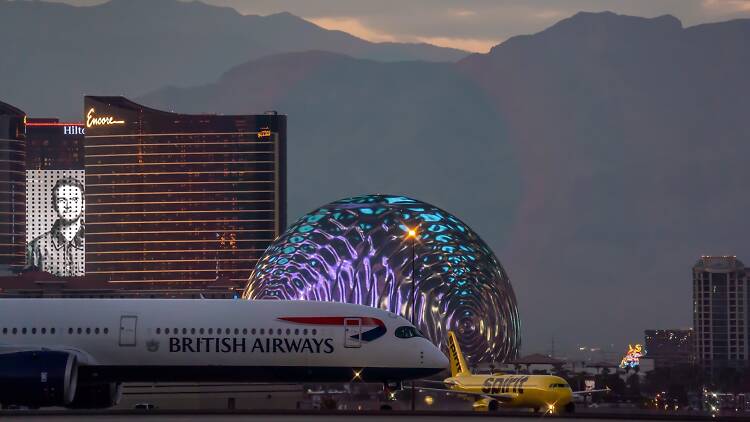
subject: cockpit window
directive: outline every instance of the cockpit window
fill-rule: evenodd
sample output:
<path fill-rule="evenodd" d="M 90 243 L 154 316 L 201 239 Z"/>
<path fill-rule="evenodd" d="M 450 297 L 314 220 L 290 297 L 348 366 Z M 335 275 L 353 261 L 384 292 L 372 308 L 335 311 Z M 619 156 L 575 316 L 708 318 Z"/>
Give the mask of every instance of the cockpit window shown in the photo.
<path fill-rule="evenodd" d="M 424 337 L 415 327 L 409 326 L 401 326 L 396 329 L 394 333 L 396 337 L 404 339 L 415 337 Z"/>
<path fill-rule="evenodd" d="M 559 388 L 568 388 L 568 385 L 566 384 L 560 383 L 556 383 L 554 384 L 550 384 L 549 387 L 550 389 Z"/>

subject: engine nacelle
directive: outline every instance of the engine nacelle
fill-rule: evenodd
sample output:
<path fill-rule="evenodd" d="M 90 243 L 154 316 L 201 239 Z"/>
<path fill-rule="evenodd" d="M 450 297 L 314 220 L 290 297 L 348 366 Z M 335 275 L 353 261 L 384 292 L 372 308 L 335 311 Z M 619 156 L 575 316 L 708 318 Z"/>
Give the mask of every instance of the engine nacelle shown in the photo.
<path fill-rule="evenodd" d="M 483 411 L 494 412 L 500 410 L 500 402 L 494 399 L 488 398 L 481 398 L 474 401 L 473 406 L 473 411 Z"/>
<path fill-rule="evenodd" d="M 119 403 L 122 396 L 122 384 L 116 383 L 79 383 L 78 388 L 75 395 L 75 399 L 65 407 L 77 409 L 99 409 L 112 407 Z"/>
<path fill-rule="evenodd" d="M 64 406 L 74 401 L 77 385 L 78 369 L 76 355 L 59 351 L 44 351 L 13 352 L 0 355 L 0 404 L 5 405 L 19 405 L 33 407 L 56 406 Z"/>

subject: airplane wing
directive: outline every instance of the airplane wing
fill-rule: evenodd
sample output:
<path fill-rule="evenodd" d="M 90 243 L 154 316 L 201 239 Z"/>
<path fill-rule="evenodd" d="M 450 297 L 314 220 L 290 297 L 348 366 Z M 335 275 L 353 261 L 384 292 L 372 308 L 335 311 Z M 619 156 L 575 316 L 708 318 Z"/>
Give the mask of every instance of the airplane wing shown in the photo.
<path fill-rule="evenodd" d="M 589 390 L 573 391 L 572 394 L 575 395 L 580 395 L 592 393 L 609 392 L 612 390 L 608 387 L 604 388 L 606 389 Z"/>
<path fill-rule="evenodd" d="M 456 385 L 455 383 L 451 382 L 440 381 L 434 380 L 426 380 L 422 379 L 422 380 L 415 381 L 418 382 L 430 384 L 444 386 L 449 385 Z"/>
<path fill-rule="evenodd" d="M 510 394 L 495 394 L 479 393 L 456 390 L 442 389 L 438 388 L 422 387 L 414 387 L 420 390 L 427 391 L 433 391 L 438 392 L 447 393 L 477 397 L 497 400 L 503 402 L 509 402 L 513 400 L 514 396 Z"/>

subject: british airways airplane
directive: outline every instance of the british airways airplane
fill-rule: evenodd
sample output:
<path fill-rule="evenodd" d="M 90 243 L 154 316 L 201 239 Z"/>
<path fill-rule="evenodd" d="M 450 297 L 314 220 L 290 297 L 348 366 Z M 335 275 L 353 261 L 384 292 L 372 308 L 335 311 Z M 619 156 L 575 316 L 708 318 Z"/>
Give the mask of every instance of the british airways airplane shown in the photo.
<path fill-rule="evenodd" d="M 390 312 L 364 306 L 331 302 L 277 301 L 144 299 L 0 299 L 0 405 L 61 406 L 76 408 L 104 408 L 117 404 L 123 382 L 346 382 L 357 380 L 394 385 L 406 379 L 420 378 L 440 372 L 448 366 L 447 358 L 408 321 Z"/>

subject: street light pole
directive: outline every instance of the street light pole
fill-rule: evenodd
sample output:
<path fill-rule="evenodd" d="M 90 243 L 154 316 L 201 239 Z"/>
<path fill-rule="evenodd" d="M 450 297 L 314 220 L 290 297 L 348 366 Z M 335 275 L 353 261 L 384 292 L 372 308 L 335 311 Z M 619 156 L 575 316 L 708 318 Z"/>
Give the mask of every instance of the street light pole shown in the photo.
<path fill-rule="evenodd" d="M 411 253 L 412 251 L 411 264 L 412 268 L 411 275 L 411 313 L 411 322 L 414 327 L 416 327 L 415 313 L 416 309 L 416 275 L 415 271 L 416 267 L 415 262 L 415 243 L 417 234 L 415 229 L 408 229 L 408 236 L 411 240 Z M 415 407 L 416 398 L 414 381 L 412 379 L 411 384 L 411 410 L 415 411 Z"/>
<path fill-rule="evenodd" d="M 412 278 L 411 283 L 411 322 L 415 327 L 415 316 L 416 292 L 416 280 L 415 267 L 415 239 L 412 235 L 411 247 L 412 251 L 412 256 L 411 261 L 412 265 L 411 278 Z"/>

